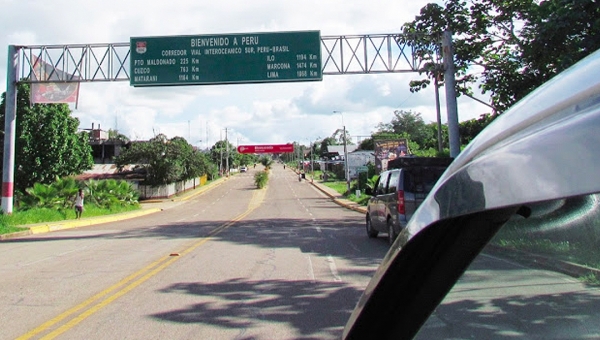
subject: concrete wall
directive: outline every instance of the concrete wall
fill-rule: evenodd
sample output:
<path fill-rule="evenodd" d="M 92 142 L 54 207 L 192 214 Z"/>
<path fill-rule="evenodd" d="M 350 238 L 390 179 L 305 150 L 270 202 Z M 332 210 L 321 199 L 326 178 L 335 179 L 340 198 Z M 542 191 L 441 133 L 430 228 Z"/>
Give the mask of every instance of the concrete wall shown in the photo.
<path fill-rule="evenodd" d="M 172 183 L 167 185 L 159 186 L 137 185 L 137 189 L 139 193 L 141 199 L 159 199 L 168 198 L 174 195 L 190 190 L 192 190 L 199 186 L 205 185 L 207 181 L 207 177 L 206 175 L 186 181 Z"/>

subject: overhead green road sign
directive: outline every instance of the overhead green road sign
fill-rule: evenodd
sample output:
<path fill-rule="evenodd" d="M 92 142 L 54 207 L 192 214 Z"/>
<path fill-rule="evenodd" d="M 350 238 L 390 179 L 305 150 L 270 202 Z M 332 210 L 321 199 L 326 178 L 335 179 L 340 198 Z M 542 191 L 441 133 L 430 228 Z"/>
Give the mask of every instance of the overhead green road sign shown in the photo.
<path fill-rule="evenodd" d="M 158 37 L 131 37 L 130 42 L 130 85 L 135 86 L 153 86 L 273 82 L 304 81 L 322 81 L 321 42 L 319 30 L 290 32 L 231 34 Z"/>

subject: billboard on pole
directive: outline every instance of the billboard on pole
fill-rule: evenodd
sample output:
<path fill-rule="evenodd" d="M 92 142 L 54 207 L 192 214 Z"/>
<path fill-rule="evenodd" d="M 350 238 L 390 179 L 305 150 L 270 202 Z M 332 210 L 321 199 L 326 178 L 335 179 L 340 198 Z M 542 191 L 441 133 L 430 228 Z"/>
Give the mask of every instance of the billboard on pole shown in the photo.
<path fill-rule="evenodd" d="M 31 85 L 31 94 L 30 99 L 32 104 L 40 103 L 44 104 L 61 103 L 73 103 L 77 104 L 79 92 L 79 78 L 73 75 L 60 70 L 38 58 L 33 55 L 33 63 L 31 75 L 33 81 Z M 65 79 L 76 80 L 71 82 L 58 81 Z M 49 82 L 53 80 L 57 82 Z"/>
<path fill-rule="evenodd" d="M 397 139 L 393 140 L 374 140 L 375 148 L 375 160 L 376 172 L 379 173 L 388 169 L 388 162 L 402 156 L 409 154 L 408 143 L 407 139 Z"/>

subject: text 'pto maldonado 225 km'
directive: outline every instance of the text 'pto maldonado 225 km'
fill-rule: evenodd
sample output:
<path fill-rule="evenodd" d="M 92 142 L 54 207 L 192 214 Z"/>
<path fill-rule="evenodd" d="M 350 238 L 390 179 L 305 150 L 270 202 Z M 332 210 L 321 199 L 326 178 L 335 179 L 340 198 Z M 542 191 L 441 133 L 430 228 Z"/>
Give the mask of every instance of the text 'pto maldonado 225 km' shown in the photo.
<path fill-rule="evenodd" d="M 135 86 L 194 85 L 211 84 L 278 82 L 301 81 L 322 81 L 321 40 L 319 31 L 299 31 L 292 32 L 258 33 L 190 36 L 152 37 L 134 37 L 130 39 L 131 48 L 130 61 L 130 85 Z"/>

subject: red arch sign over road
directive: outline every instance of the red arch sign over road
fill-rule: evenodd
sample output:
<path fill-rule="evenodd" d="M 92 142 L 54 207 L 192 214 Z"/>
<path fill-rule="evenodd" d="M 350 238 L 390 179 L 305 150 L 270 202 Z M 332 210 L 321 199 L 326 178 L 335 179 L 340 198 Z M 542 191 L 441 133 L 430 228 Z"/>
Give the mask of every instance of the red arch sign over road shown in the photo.
<path fill-rule="evenodd" d="M 290 153 L 294 152 L 294 144 L 281 144 L 279 145 L 241 145 L 237 147 L 237 151 L 242 154 L 255 153 Z"/>

